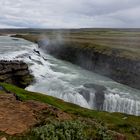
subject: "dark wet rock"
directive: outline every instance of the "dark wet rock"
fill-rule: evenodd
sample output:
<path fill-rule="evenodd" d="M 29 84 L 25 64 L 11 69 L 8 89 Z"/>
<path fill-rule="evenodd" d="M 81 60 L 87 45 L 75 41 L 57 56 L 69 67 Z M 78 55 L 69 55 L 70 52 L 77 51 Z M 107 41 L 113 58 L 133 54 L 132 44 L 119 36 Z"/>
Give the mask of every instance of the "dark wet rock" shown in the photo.
<path fill-rule="evenodd" d="M 31 56 L 29 56 L 29 59 L 32 60 Z"/>
<path fill-rule="evenodd" d="M 103 108 L 104 101 L 105 97 L 105 92 L 106 88 L 104 86 L 91 83 L 88 83 L 83 85 L 85 86 L 83 87 L 95 90 L 95 106 L 97 110 L 102 110 Z"/>
<path fill-rule="evenodd" d="M 47 60 L 47 58 L 43 57 L 42 57 L 46 62 Z"/>
<path fill-rule="evenodd" d="M 33 51 L 40 56 L 40 52 L 38 50 L 34 49 Z"/>
<path fill-rule="evenodd" d="M 3 82 L 13 84 L 20 87 L 24 88 L 29 85 L 32 81 L 33 80 L 33 76 L 31 75 L 29 71 L 28 66 L 27 64 L 21 61 L 13 60 L 14 61 L 9 61 L 1 60 L 0 63 L 0 82 Z"/>
<path fill-rule="evenodd" d="M 90 91 L 86 89 L 81 88 L 79 89 L 78 90 L 79 94 L 81 94 L 87 101 L 88 103 L 90 100 Z"/>
<path fill-rule="evenodd" d="M 14 74 L 17 76 L 23 76 L 28 75 L 29 72 L 26 70 L 21 70 L 23 71 L 18 71 Z"/>
<path fill-rule="evenodd" d="M 95 94 L 95 99 L 96 103 L 95 104 L 97 109 L 99 110 L 103 110 L 103 106 L 105 98 L 105 94 L 104 91 L 96 91 Z"/>

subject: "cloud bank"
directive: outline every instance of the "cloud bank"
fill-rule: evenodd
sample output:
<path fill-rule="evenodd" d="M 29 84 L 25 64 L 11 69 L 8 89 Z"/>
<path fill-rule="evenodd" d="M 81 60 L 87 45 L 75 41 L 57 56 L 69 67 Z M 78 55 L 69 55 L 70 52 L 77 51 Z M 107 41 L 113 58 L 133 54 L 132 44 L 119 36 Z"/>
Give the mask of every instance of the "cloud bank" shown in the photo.
<path fill-rule="evenodd" d="M 87 28 L 91 27 L 120 28 L 128 28 L 128 27 L 132 28 L 136 28 L 140 27 L 140 0 L 76 0 L 37 0 L 39 1 L 31 0 L 0 0 L 1 4 L 0 5 L 0 28 Z"/>

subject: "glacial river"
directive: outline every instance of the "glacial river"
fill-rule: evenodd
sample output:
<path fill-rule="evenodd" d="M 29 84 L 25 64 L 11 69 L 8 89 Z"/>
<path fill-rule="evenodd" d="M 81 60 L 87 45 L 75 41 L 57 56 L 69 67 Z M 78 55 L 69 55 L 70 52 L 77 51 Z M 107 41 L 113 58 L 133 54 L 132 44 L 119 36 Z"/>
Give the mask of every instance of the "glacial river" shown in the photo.
<path fill-rule="evenodd" d="M 0 59 L 9 60 L 22 60 L 28 63 L 30 71 L 35 77 L 34 83 L 25 89 L 32 91 L 38 92 L 57 97 L 69 102 L 71 102 L 87 108 L 94 109 L 98 109 L 111 112 L 121 112 L 129 114 L 140 115 L 140 90 L 137 90 L 116 82 L 108 78 L 92 72 L 85 70 L 82 68 L 72 64 L 68 62 L 57 59 L 50 55 L 43 52 L 43 50 L 39 49 L 37 45 L 28 41 L 21 39 L 17 39 L 6 36 L 0 36 Z M 102 88 L 102 90 L 96 88 Z"/>

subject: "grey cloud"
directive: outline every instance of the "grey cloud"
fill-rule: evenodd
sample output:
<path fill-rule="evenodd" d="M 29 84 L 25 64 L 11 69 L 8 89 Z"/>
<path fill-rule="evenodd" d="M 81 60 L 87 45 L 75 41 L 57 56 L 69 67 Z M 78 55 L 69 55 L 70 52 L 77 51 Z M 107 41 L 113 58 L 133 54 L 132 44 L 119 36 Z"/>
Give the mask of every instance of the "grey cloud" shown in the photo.
<path fill-rule="evenodd" d="M 39 1 L 31 0 L 0 0 L 1 3 L 0 8 L 0 28 L 7 27 L 16 27 L 49 28 L 71 28 L 92 27 L 139 27 L 140 19 L 140 1 L 138 0 L 83 0 L 37 0 Z"/>

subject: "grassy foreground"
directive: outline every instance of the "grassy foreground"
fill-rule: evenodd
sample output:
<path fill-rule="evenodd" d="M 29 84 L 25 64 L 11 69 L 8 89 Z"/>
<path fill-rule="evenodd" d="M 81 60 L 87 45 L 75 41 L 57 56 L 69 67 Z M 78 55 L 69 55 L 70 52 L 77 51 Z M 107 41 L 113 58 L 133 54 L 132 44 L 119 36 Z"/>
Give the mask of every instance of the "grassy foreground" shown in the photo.
<path fill-rule="evenodd" d="M 50 96 L 32 92 L 27 91 L 23 89 L 16 87 L 15 86 L 3 83 L 0 83 L 0 86 L 2 86 L 7 90 L 5 91 L 10 91 L 11 93 L 15 93 L 20 99 L 24 101 L 29 100 L 34 100 L 42 102 L 53 106 L 60 109 L 65 112 L 72 115 L 74 119 L 79 120 L 84 120 L 84 124 L 90 123 L 88 122 L 94 122 L 94 125 L 91 123 L 90 124 L 90 132 L 94 134 L 92 135 L 100 134 L 100 136 L 97 138 L 104 139 L 107 137 L 103 136 L 102 136 L 105 132 L 105 136 L 108 132 L 112 133 L 114 131 L 122 134 L 126 136 L 127 139 L 131 140 L 140 139 L 140 117 L 136 116 L 129 115 L 120 113 L 115 113 L 101 112 L 93 110 L 86 109 L 81 107 L 80 106 L 65 102 L 62 100 Z M 100 130 L 101 131 L 101 135 L 100 133 L 98 129 L 97 131 L 97 126 L 102 126 L 103 123 L 103 126 L 108 130 L 104 130 L 103 131 L 104 127 Z M 42 130 L 42 128 L 40 128 L 36 130 L 39 131 Z M 28 137 L 32 135 L 32 133 L 30 133 L 29 132 Z M 55 124 L 55 126 L 59 125 L 62 126 L 59 124 Z M 91 137 L 96 138 L 95 136 L 91 136 Z M 20 138 L 18 137 L 14 137 L 18 139 Z M 0 93 L 1 94 L 2 94 L 2 90 Z M 71 123 L 67 123 L 70 124 L 71 126 Z M 94 126 L 96 124 L 96 127 Z"/>

